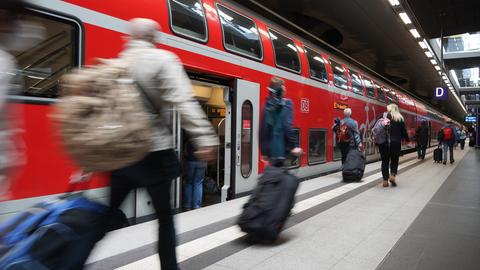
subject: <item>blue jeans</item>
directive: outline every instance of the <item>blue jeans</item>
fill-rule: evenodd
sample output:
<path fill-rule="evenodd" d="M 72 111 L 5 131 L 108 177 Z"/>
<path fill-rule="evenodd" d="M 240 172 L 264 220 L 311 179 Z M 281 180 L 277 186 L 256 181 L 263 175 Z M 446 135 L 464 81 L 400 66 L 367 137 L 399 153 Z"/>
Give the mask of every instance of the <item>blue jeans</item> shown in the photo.
<path fill-rule="evenodd" d="M 450 162 L 452 162 L 454 161 L 454 157 L 453 150 L 454 143 L 443 143 L 443 162 L 447 162 L 447 153 L 450 148 Z"/>
<path fill-rule="evenodd" d="M 187 161 L 187 179 L 184 188 L 183 208 L 196 209 L 201 207 L 202 202 L 202 198 L 203 188 L 202 183 L 205 176 L 206 171 L 207 167 L 206 163 L 202 161 Z"/>

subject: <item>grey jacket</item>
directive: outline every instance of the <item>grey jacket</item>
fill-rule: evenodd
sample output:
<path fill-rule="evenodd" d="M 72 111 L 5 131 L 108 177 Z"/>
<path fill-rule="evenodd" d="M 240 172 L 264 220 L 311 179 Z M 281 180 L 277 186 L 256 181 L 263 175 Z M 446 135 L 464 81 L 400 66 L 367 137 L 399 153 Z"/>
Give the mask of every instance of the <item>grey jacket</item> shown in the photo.
<path fill-rule="evenodd" d="M 139 40 L 132 40 L 127 43 L 126 48 L 120 55 L 120 58 L 126 58 L 131 59 L 132 63 L 131 72 L 145 95 L 146 100 L 145 104 L 152 115 L 155 126 L 153 151 L 172 149 L 174 145 L 169 123 L 174 109 L 179 113 L 182 127 L 188 132 L 196 147 L 205 147 L 218 145 L 218 139 L 211 125 L 207 120 L 205 114 L 198 103 L 194 98 L 191 84 L 182 64 L 178 58 L 174 53 L 164 50 L 158 49 L 151 43 Z"/>

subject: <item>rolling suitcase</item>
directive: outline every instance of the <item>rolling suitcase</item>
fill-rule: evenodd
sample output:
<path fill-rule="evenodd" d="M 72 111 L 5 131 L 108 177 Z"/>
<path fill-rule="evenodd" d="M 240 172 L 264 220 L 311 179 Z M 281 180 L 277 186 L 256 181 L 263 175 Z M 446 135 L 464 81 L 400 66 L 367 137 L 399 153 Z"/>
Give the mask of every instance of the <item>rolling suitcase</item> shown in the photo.
<path fill-rule="evenodd" d="M 295 194 L 299 184 L 299 179 L 295 176 L 290 174 L 287 169 L 283 168 L 270 166 L 266 168 L 263 174 L 259 179 L 258 183 L 247 203 L 243 207 L 244 209 L 238 220 L 238 224 L 243 232 L 248 233 L 251 240 L 258 241 L 267 241 L 272 242 L 276 240 L 284 225 L 290 212 L 294 205 Z"/>
<path fill-rule="evenodd" d="M 443 158 L 443 151 L 440 144 L 439 143 L 438 148 L 435 149 L 433 154 L 433 158 L 435 163 L 441 163 Z"/>
<path fill-rule="evenodd" d="M 348 182 L 356 181 L 360 181 L 362 178 L 364 173 L 365 167 L 365 159 L 364 155 L 360 151 L 356 149 L 353 149 L 348 152 L 347 157 L 344 164 L 343 163 L 342 173 L 343 181 Z"/>
<path fill-rule="evenodd" d="M 78 193 L 63 196 L 54 200 L 40 203 L 17 215 L 0 226 L 0 269 L 5 270 L 72 270 L 81 269 L 95 243 L 103 236 L 102 225 L 106 206 L 92 201 Z"/>

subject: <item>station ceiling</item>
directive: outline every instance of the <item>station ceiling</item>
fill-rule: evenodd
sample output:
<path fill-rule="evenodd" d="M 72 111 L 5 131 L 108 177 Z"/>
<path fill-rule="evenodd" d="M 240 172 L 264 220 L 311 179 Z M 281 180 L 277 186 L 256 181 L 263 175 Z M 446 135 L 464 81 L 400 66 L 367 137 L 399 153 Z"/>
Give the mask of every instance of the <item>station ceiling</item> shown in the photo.
<path fill-rule="evenodd" d="M 284 18 L 354 58 L 360 62 L 423 100 L 427 103 L 456 119 L 460 121 L 465 113 L 461 107 L 451 95 L 448 101 L 438 101 L 433 99 L 435 87 L 442 86 L 442 80 L 419 45 L 394 11 L 387 0 L 337 0 L 333 1 L 303 0 L 288 1 L 284 0 L 244 0 L 239 3 L 251 8 L 269 19 L 286 26 L 292 31 L 301 35 L 297 29 L 287 26 L 280 17 Z M 447 35 L 476 31 L 480 31 L 480 0 L 401 0 L 400 2 L 408 8 L 414 20 L 420 24 L 420 29 L 427 39 L 438 37 L 442 27 Z"/>

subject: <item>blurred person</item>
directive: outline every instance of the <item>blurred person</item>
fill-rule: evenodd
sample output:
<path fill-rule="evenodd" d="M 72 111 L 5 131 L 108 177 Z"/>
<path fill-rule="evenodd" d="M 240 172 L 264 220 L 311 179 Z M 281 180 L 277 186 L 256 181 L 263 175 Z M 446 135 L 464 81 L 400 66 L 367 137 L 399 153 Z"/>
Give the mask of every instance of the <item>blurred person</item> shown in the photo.
<path fill-rule="evenodd" d="M 454 146 L 457 141 L 457 133 L 458 133 L 456 128 L 451 120 L 448 120 L 446 123 L 439 132 L 438 137 L 439 142 L 443 145 L 443 164 L 446 165 L 447 161 L 447 156 L 449 149 L 450 151 L 450 163 L 453 164 L 454 162 L 454 152 L 453 154 Z"/>
<path fill-rule="evenodd" d="M 428 129 L 427 124 L 425 120 L 421 120 L 421 124 L 418 128 L 417 126 L 415 137 L 416 137 L 418 159 L 422 159 L 423 160 L 425 158 L 426 150 L 428 142 Z"/>
<path fill-rule="evenodd" d="M 167 125 L 168 121 L 169 109 L 175 107 L 181 118 L 182 126 L 191 137 L 196 149 L 195 154 L 200 160 L 210 161 L 215 159 L 215 149 L 218 144 L 218 140 L 200 105 L 196 102 L 193 96 L 192 86 L 180 60 L 174 53 L 156 48 L 155 43 L 155 37 L 160 30 L 160 26 L 153 20 L 142 18 L 130 19 L 129 39 L 119 57 L 132 63 L 130 71 L 139 88 L 143 93 L 145 106 L 151 114 L 155 129 L 153 137 L 153 147 L 148 155 L 144 159 L 133 165 L 111 172 L 111 183 L 110 206 L 112 214 L 118 209 L 130 191 L 136 188 L 145 188 L 151 197 L 153 206 L 156 212 L 159 225 L 157 246 L 162 270 L 178 270 L 176 254 L 176 237 L 170 201 L 171 181 L 180 175 L 179 162 L 174 150 L 172 134 Z"/>
<path fill-rule="evenodd" d="M 299 157 L 302 153 L 302 150 L 299 146 L 293 131 L 293 102 L 289 99 L 285 98 L 286 93 L 286 89 L 284 81 L 276 76 L 271 79 L 268 89 L 269 93 L 263 111 L 260 127 L 260 144 L 263 162 L 278 167 L 282 167 L 289 154 Z"/>
<path fill-rule="evenodd" d="M 458 136 L 458 137 L 460 141 L 461 150 L 464 150 L 466 138 L 467 138 L 467 133 L 465 128 L 463 128 L 459 131 Z"/>
<path fill-rule="evenodd" d="M 206 175 L 207 165 L 205 161 L 200 160 L 195 154 L 196 148 L 187 133 L 185 136 L 186 143 L 185 145 L 186 177 L 186 181 L 184 185 L 183 204 L 183 208 L 187 211 L 193 209 L 197 209 L 202 206 L 203 188 L 203 181 Z"/>
<path fill-rule="evenodd" d="M 382 169 L 383 167 L 387 168 L 388 182 L 384 176 L 383 183 L 383 187 L 389 187 L 389 182 L 393 187 L 397 186 L 396 180 L 396 176 L 398 172 L 398 166 L 401 149 L 401 144 L 403 140 L 410 141 L 407 132 L 406 128 L 405 121 L 399 110 L 398 106 L 395 104 L 389 104 L 387 107 L 387 116 L 390 120 L 389 131 L 389 143 L 383 146 L 380 150 L 382 152 L 388 153 L 387 159 L 382 159 Z M 388 167 L 390 167 L 390 172 L 388 173 Z"/>
<path fill-rule="evenodd" d="M 341 120 L 338 118 L 336 118 L 332 129 L 336 136 L 337 144 L 341 151 L 341 158 L 342 164 L 344 164 L 349 151 L 355 148 L 363 148 L 363 147 L 357 121 L 351 117 L 352 113 L 351 108 L 346 108 L 343 112 L 345 117 Z"/>

